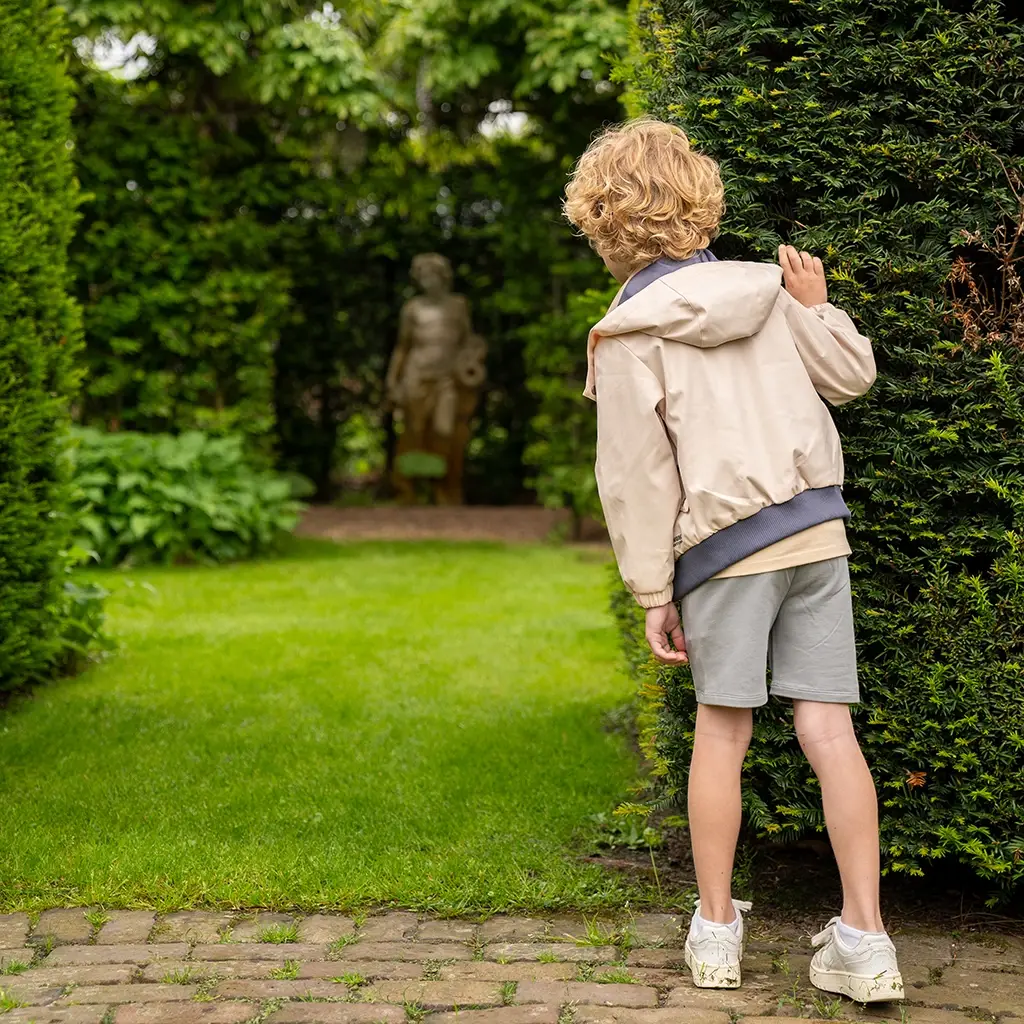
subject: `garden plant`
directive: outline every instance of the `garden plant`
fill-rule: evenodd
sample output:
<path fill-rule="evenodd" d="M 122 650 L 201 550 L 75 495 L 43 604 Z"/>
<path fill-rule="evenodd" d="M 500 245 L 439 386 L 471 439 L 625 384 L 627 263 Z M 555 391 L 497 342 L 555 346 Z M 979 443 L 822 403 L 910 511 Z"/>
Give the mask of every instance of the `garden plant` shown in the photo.
<path fill-rule="evenodd" d="M 217 562 L 237 560 L 264 554 L 297 523 L 300 506 L 294 495 L 305 483 L 250 464 L 241 435 L 213 437 L 191 430 L 176 436 L 125 431 L 109 434 L 88 427 L 74 430 L 72 456 L 74 467 L 71 509 L 80 548 L 94 552 L 96 562 L 105 566 L 184 561 Z"/>

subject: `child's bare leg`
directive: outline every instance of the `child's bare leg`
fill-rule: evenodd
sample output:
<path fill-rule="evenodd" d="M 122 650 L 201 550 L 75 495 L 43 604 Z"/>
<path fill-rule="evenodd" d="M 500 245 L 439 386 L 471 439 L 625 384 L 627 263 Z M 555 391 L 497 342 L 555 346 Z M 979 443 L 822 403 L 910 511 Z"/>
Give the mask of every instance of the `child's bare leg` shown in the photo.
<path fill-rule="evenodd" d="M 735 708 L 701 704 L 698 708 L 688 790 L 689 829 L 701 903 L 700 914 L 705 921 L 730 924 L 735 918 L 731 892 L 731 877 L 741 821 L 741 769 L 752 735 L 752 711 L 748 708 Z"/>
<path fill-rule="evenodd" d="M 821 785 L 826 823 L 841 877 L 844 902 L 841 920 L 852 928 L 868 932 L 883 932 L 879 900 L 880 861 L 877 796 L 872 778 L 856 737 L 847 705 L 795 700 L 794 719 L 798 739 Z"/>

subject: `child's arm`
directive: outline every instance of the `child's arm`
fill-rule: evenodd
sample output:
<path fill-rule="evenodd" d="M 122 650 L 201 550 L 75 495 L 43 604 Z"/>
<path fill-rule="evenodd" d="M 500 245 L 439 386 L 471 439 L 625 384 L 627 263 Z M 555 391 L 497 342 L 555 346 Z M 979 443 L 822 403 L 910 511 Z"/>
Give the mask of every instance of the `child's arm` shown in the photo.
<path fill-rule="evenodd" d="M 603 509 L 622 579 L 645 609 L 671 603 L 675 568 L 674 533 L 682 496 L 676 457 L 658 409 L 665 397 L 663 387 L 653 372 L 619 340 L 607 339 L 598 345 L 595 354 L 597 381 L 597 419 L 598 433 L 596 475 Z"/>
<path fill-rule="evenodd" d="M 859 333 L 848 315 L 828 302 L 824 270 L 820 259 L 798 251 L 790 246 L 781 246 L 778 254 L 784 272 L 785 289 L 780 300 L 802 361 L 818 393 L 835 406 L 864 395 L 874 383 L 876 371 L 870 340 Z"/>

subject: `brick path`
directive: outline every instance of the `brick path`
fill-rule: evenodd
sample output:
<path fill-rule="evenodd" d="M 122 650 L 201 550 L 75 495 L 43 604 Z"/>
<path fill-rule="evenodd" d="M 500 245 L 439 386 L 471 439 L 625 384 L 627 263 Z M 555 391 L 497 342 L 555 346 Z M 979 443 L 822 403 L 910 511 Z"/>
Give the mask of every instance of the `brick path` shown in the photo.
<path fill-rule="evenodd" d="M 403 911 L 358 918 L 320 914 L 304 917 L 273 913 L 181 912 L 158 916 L 146 911 L 101 912 L 82 908 L 45 911 L 34 924 L 26 914 L 0 915 L 0 1021 L 4 1024 L 390 1024 L 420 1021 L 447 1024 L 730 1024 L 817 1018 L 941 1024 L 1011 1020 L 1024 1016 L 1024 939 L 958 939 L 932 931 L 897 936 L 909 998 L 905 1007 L 881 1006 L 868 1012 L 844 1000 L 835 1001 L 815 992 L 807 981 L 808 940 L 787 929 L 769 930 L 753 916 L 742 990 L 696 991 L 681 968 L 679 918 L 655 913 L 606 922 L 567 917 L 545 919 L 497 916 L 483 922 L 427 919 Z"/>

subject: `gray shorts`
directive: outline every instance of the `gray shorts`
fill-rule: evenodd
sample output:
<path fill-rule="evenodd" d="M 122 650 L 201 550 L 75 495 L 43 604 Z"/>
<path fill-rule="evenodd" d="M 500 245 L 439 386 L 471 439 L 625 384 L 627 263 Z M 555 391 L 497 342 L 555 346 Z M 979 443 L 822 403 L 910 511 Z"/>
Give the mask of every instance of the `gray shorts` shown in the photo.
<path fill-rule="evenodd" d="M 743 577 L 709 580 L 682 599 L 682 620 L 698 703 L 734 707 L 755 707 L 767 703 L 766 666 L 769 662 L 772 673 L 771 695 L 792 699 L 851 704 L 860 702 L 848 561 L 842 557 L 796 567 Z"/>

